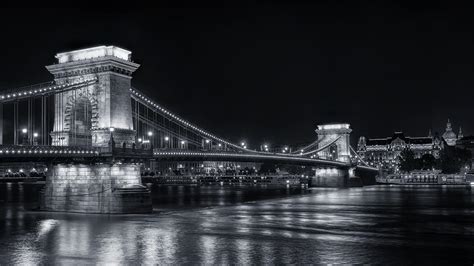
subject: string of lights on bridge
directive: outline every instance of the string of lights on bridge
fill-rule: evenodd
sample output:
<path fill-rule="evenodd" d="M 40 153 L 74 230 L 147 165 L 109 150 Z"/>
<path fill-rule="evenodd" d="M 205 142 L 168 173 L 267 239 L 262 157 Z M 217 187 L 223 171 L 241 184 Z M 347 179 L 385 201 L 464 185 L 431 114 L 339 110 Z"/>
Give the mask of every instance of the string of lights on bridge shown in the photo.
<path fill-rule="evenodd" d="M 158 110 L 179 122 L 188 127 L 199 132 L 207 137 L 208 137 L 217 141 L 233 147 L 239 149 L 251 152 L 256 152 L 251 150 L 250 150 L 235 144 L 231 143 L 220 138 L 190 123 L 169 111 L 164 108 L 155 102 L 151 100 L 142 93 L 133 88 L 130 88 L 131 93 L 140 99 L 145 103 L 154 108 Z"/>
<path fill-rule="evenodd" d="M 44 95 L 42 94 L 49 93 L 54 93 L 58 91 L 58 90 L 62 91 L 74 88 L 78 86 L 87 85 L 98 80 L 97 77 L 94 77 L 89 79 L 85 79 L 81 81 L 74 81 L 74 82 L 57 85 L 49 86 L 41 88 L 25 90 L 17 92 L 13 92 L 6 94 L 0 95 L 0 100 L 14 100 L 25 97 L 35 96 L 39 94 Z"/>
<path fill-rule="evenodd" d="M 5 147 L 0 149 L 0 155 L 5 155 L 16 154 L 20 155 L 31 154 L 65 154 L 71 155 L 69 154 L 92 155 L 98 155 L 99 151 L 92 149 L 75 148 L 59 146 L 50 146 L 46 147 L 34 146 L 26 149 L 23 147 L 9 147 L 11 148 Z"/>
<path fill-rule="evenodd" d="M 155 109 L 161 112 L 184 125 L 200 133 L 209 138 L 213 139 L 218 142 L 218 146 L 221 147 L 221 143 L 233 147 L 237 149 L 256 154 L 263 154 L 268 155 L 269 151 L 269 147 L 268 144 L 264 144 L 264 151 L 259 151 L 248 149 L 246 142 L 241 142 L 240 146 L 236 144 L 229 142 L 214 135 L 179 117 L 155 102 L 141 92 L 134 88 L 130 88 L 130 91 L 134 97 L 142 102 Z M 275 154 L 285 156 L 295 156 L 299 157 L 304 156 L 311 155 L 311 159 L 316 158 L 314 154 L 320 151 L 325 149 L 329 146 L 335 142 L 340 138 L 338 138 L 323 147 L 315 150 L 309 151 L 305 153 L 305 149 L 301 149 L 301 150 L 295 153 L 289 153 L 288 147 L 282 148 L 282 153 L 276 152 L 272 153 Z M 313 147 L 320 142 L 316 141 L 305 147 L 306 148 Z M 210 143 L 210 140 L 206 138 L 206 143 Z M 168 137 L 165 137 L 165 141 L 169 141 Z M 150 136 L 153 132 L 148 132 Z M 180 142 L 183 144 L 183 141 Z"/>

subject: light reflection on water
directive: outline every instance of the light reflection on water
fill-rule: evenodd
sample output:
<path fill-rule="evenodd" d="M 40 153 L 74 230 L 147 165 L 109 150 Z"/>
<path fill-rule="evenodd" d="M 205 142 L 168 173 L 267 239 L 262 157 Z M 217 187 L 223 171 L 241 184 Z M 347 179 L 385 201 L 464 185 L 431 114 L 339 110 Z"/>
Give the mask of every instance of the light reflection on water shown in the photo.
<path fill-rule="evenodd" d="M 0 264 L 129 264 L 134 263 L 161 264 L 285 264 L 370 263 L 374 264 L 397 263 L 448 263 L 463 262 L 472 263 L 474 256 L 474 196 L 471 190 L 466 188 L 412 187 L 374 187 L 345 189 L 312 189 L 307 192 L 280 190 L 253 190 L 224 187 L 178 187 L 162 186 L 153 188 L 155 212 L 149 215 L 124 215 L 118 216 L 48 213 L 29 210 L 34 206 L 39 187 L 2 184 L 0 190 Z"/>

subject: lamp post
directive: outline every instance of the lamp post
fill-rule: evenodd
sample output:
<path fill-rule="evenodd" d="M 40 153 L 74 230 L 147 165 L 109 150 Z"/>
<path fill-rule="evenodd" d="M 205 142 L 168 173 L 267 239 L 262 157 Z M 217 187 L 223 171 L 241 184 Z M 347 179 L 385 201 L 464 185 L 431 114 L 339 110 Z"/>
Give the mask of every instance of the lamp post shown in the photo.
<path fill-rule="evenodd" d="M 169 148 L 169 137 L 167 136 L 164 137 L 165 144 L 165 148 Z"/>
<path fill-rule="evenodd" d="M 36 133 L 35 131 L 33 134 L 33 145 L 36 145 L 34 146 L 38 145 L 37 141 L 38 135 L 37 131 Z"/>
<path fill-rule="evenodd" d="M 112 151 L 115 146 L 115 143 L 113 137 L 113 133 L 115 130 L 115 128 L 114 127 L 110 127 L 109 129 L 110 135 L 110 146 L 112 147 Z"/>
<path fill-rule="evenodd" d="M 153 144 L 152 139 L 153 133 L 152 131 L 148 131 L 147 134 L 149 138 L 150 144 L 150 149 L 153 150 Z"/>
<path fill-rule="evenodd" d="M 25 145 L 27 144 L 27 136 L 28 130 L 25 128 L 24 128 L 21 130 L 22 134 L 22 144 Z"/>

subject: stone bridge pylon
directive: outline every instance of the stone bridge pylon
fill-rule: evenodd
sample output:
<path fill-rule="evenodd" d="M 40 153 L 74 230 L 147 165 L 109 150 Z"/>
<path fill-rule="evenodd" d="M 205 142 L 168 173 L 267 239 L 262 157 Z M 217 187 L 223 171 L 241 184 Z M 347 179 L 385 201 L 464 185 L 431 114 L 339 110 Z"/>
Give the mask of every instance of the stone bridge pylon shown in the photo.
<path fill-rule="evenodd" d="M 55 115 L 53 132 L 51 132 L 52 144 L 58 146 L 85 145 L 99 147 L 108 146 L 112 134 L 110 129 L 113 128 L 113 139 L 117 145 L 125 145 L 129 148 L 135 141 L 135 133 L 133 126 L 130 91 L 132 74 L 140 65 L 131 61 L 131 52 L 115 46 L 99 46 L 91 48 L 60 53 L 56 55 L 57 63 L 46 67 L 54 76 L 57 85 L 68 84 L 90 80 L 97 80 L 93 84 L 61 93 L 55 94 Z"/>
<path fill-rule="evenodd" d="M 330 146 L 329 147 L 318 152 L 318 157 L 321 158 L 340 161 L 350 163 L 350 134 L 352 131 L 349 124 L 345 123 L 339 124 L 330 124 L 318 125 L 316 131 L 318 135 L 318 149 L 326 146 Z"/>
<path fill-rule="evenodd" d="M 96 147 L 106 147 L 113 143 L 122 146 L 132 146 L 135 141 L 135 132 L 133 128 L 132 112 L 130 91 L 132 74 L 139 66 L 131 61 L 131 52 L 114 46 L 100 46 L 96 47 L 57 54 L 58 63 L 46 67 L 54 76 L 57 85 L 75 84 L 91 80 L 96 80 L 92 84 L 55 94 L 55 114 L 54 127 L 51 133 L 53 146 L 69 146 L 84 145 Z M 142 185 L 139 165 L 129 161 L 117 162 L 112 159 L 100 163 L 88 162 L 62 164 L 52 163 L 49 167 L 41 204 L 42 209 L 50 211 L 82 212 L 91 213 L 144 213 L 152 211 L 150 192 L 146 187 Z"/>

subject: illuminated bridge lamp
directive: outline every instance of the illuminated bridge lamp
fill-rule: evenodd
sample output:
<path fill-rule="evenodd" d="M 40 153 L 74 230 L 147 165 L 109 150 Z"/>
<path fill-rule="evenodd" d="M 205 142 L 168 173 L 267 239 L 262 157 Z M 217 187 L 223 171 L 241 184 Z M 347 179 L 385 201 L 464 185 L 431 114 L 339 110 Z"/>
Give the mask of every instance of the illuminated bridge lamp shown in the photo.
<path fill-rule="evenodd" d="M 165 141 L 169 141 L 169 137 L 167 136 L 165 136 L 164 139 Z"/>
<path fill-rule="evenodd" d="M 153 136 L 153 132 L 152 131 L 148 131 L 147 135 L 150 137 Z"/>

